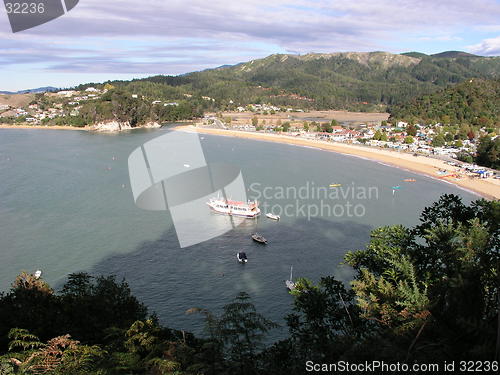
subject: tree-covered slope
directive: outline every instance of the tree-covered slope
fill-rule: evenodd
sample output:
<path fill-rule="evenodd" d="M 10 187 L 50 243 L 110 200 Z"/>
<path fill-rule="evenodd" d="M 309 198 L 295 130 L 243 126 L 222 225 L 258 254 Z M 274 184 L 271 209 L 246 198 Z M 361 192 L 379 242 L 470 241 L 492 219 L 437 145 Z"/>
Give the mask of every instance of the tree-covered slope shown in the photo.
<path fill-rule="evenodd" d="M 457 52 L 431 56 L 415 53 L 399 55 L 382 52 L 358 53 L 344 53 L 296 55 L 278 54 L 228 67 L 224 67 L 186 74 L 181 76 L 157 76 L 129 82 L 111 82 L 113 85 L 133 89 L 140 95 L 174 98 L 182 98 L 184 94 L 213 97 L 221 109 L 231 101 L 236 104 L 242 105 L 264 101 L 279 105 L 295 105 L 307 108 L 330 109 L 359 109 L 364 105 L 392 105 L 402 103 L 420 95 L 429 94 L 442 88 L 472 78 L 489 78 L 500 77 L 500 57 L 480 57 Z"/>
<path fill-rule="evenodd" d="M 444 89 L 429 95 L 424 95 L 414 99 L 404 104 L 392 106 L 389 110 L 392 118 L 413 121 L 417 121 L 426 123 L 433 122 L 440 122 L 458 124 L 462 123 L 479 126 L 485 126 L 496 127 L 500 126 L 500 79 L 471 79 L 462 83 Z"/>

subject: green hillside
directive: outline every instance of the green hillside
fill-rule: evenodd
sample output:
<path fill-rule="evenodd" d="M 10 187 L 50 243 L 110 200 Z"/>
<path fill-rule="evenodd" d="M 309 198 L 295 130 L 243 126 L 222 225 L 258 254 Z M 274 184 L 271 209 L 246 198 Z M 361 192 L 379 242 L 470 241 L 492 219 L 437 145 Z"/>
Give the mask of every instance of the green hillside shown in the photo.
<path fill-rule="evenodd" d="M 428 123 L 431 122 L 441 122 L 455 124 L 466 124 L 478 126 L 500 127 L 500 79 L 492 79 L 488 80 L 480 79 L 471 79 L 462 83 L 452 86 L 429 95 L 425 95 L 421 96 L 401 105 L 396 105 L 389 108 L 392 118 Z"/>
<path fill-rule="evenodd" d="M 250 103 L 268 102 L 277 105 L 322 109 L 385 110 L 385 106 L 399 104 L 419 96 L 432 93 L 451 84 L 457 83 L 473 78 L 491 78 L 500 77 L 500 57 L 482 57 L 454 51 L 429 56 L 415 52 L 399 55 L 384 52 L 315 54 L 299 55 L 277 54 L 228 67 L 224 67 L 186 74 L 181 76 L 157 76 L 144 79 L 125 82 L 110 82 L 115 86 L 143 95 L 174 100 L 184 98 L 184 93 L 196 97 L 207 96 L 215 99 L 215 103 L 210 104 L 218 109 L 225 109 L 232 100 L 235 105 L 244 105 Z"/>
<path fill-rule="evenodd" d="M 409 52 L 401 53 L 401 55 L 413 57 L 418 58 L 422 58 L 427 56 L 429 55 L 420 52 L 412 51 L 413 52 Z"/>
<path fill-rule="evenodd" d="M 431 55 L 431 56 L 441 58 L 450 58 L 469 57 L 479 57 L 479 56 L 468 53 L 461 51 L 446 51 L 444 52 L 443 52 Z"/>

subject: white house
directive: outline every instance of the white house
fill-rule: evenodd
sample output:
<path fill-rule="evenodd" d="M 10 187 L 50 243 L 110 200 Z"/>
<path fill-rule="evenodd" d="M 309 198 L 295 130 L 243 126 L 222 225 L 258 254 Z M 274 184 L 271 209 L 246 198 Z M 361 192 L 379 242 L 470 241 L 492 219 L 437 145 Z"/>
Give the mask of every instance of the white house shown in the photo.
<path fill-rule="evenodd" d="M 71 90 L 65 90 L 55 93 L 59 96 L 65 97 L 69 97 L 73 96 L 77 94 L 77 91 Z"/>

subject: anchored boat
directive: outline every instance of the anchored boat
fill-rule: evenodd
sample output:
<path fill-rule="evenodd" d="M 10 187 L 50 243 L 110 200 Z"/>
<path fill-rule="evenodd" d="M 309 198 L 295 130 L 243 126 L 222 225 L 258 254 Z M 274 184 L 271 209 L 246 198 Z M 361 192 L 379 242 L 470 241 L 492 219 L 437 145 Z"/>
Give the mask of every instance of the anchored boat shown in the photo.
<path fill-rule="evenodd" d="M 267 213 L 266 216 L 267 218 L 278 221 L 279 219 L 280 221 L 280 217 L 281 216 L 277 215 L 271 213 Z"/>
<path fill-rule="evenodd" d="M 254 218 L 260 215 L 260 211 L 257 201 L 250 201 L 246 202 L 229 200 L 216 197 L 218 198 L 211 198 L 207 204 L 212 210 L 218 213 L 227 215 L 232 216 L 237 216 L 249 218 Z"/>
<path fill-rule="evenodd" d="M 254 241 L 264 244 L 267 244 L 267 240 L 262 236 L 256 233 L 255 234 L 251 234 L 253 235 L 251 236 Z"/>
<path fill-rule="evenodd" d="M 294 282 L 293 281 L 293 266 L 291 266 L 290 277 L 290 279 L 285 281 L 286 288 L 290 291 L 291 291 L 295 290 L 296 286 Z"/>
<path fill-rule="evenodd" d="M 237 258 L 240 263 L 245 263 L 249 260 L 248 259 L 245 252 L 238 252 L 237 254 Z"/>

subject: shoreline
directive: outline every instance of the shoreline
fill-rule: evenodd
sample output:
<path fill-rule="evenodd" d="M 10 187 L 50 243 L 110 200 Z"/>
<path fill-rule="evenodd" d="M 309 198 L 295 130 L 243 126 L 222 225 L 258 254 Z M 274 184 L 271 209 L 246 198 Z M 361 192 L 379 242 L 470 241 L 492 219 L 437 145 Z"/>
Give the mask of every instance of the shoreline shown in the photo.
<path fill-rule="evenodd" d="M 57 130 L 74 130 L 87 131 L 92 130 L 88 127 L 79 127 L 67 126 L 55 125 L 53 126 L 23 125 L 1 124 L 0 125 L 0 129 L 36 129 Z"/>
<path fill-rule="evenodd" d="M 470 178 L 466 177 L 459 180 L 455 180 L 440 178 L 436 171 L 440 169 L 454 173 L 456 168 L 445 163 L 444 161 L 423 156 L 416 157 L 410 154 L 384 150 L 367 148 L 360 146 L 341 143 L 328 143 L 320 141 L 266 133 L 255 133 L 232 130 L 227 130 L 208 128 L 201 128 L 190 125 L 188 126 L 178 126 L 171 129 L 178 131 L 187 131 L 221 136 L 225 136 L 281 143 L 339 153 L 344 155 L 353 156 L 383 164 L 426 176 L 442 182 L 454 185 L 462 189 L 479 195 L 484 198 L 492 200 L 500 199 L 500 180 Z"/>
<path fill-rule="evenodd" d="M 21 125 L 5 124 L 0 123 L 0 129 L 34 129 L 57 130 L 72 130 L 87 131 L 92 132 L 90 131 L 105 133 L 119 133 L 121 132 L 139 129 L 160 129 L 164 126 L 151 126 L 143 125 L 137 126 L 133 128 L 126 128 L 118 130 L 112 129 L 104 129 L 104 130 L 96 128 L 96 125 L 92 125 L 88 126 L 80 127 L 65 125 L 55 125 L 51 126 L 39 125 L 29 125 L 25 123 Z M 172 123 L 179 124 L 185 122 L 191 124 L 193 120 L 180 120 Z"/>

